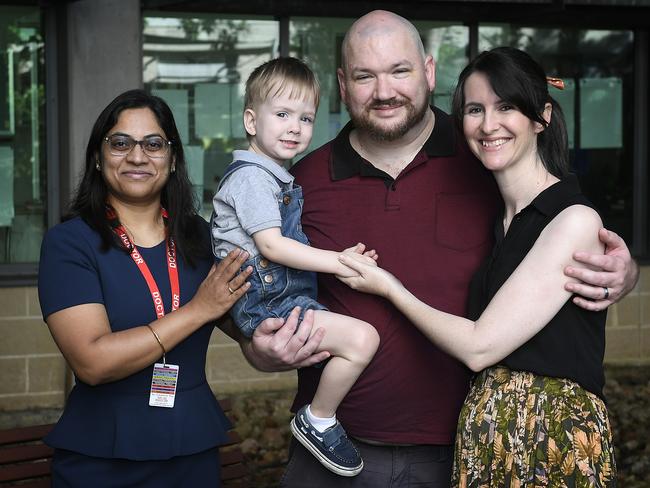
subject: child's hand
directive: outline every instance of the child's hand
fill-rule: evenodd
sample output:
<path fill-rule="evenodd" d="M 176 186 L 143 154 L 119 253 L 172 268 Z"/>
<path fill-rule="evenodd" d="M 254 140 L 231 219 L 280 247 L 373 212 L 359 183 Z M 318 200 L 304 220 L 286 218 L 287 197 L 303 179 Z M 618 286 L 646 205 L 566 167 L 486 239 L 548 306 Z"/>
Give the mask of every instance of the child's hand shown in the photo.
<path fill-rule="evenodd" d="M 377 266 L 376 259 L 377 261 L 378 255 L 374 250 L 366 251 L 366 247 L 363 243 L 359 243 L 354 246 L 346 249 L 342 251 L 341 255 L 348 255 L 361 262 L 371 266 Z M 359 276 L 358 272 L 342 263 L 339 258 L 339 265 L 338 270 L 334 273 L 339 279 Z"/>
<path fill-rule="evenodd" d="M 366 251 L 366 246 L 362 243 L 357 243 L 356 245 L 347 249 L 343 251 L 345 253 L 349 252 L 363 255 L 377 261 L 379 256 L 377 252 L 373 249 Z"/>
<path fill-rule="evenodd" d="M 373 264 L 371 265 L 367 262 L 369 259 L 358 254 L 344 252 L 339 257 L 339 261 L 356 274 L 351 276 L 337 276 L 338 279 L 355 290 L 374 294 L 385 297 L 389 296 L 390 291 L 402 287 L 401 283 L 391 274 L 383 269 L 377 266 L 374 260 L 370 260 Z"/>
<path fill-rule="evenodd" d="M 369 257 L 375 261 L 377 261 L 379 257 L 378 253 L 373 249 L 372 250 L 366 251 L 363 254 L 364 256 Z"/>

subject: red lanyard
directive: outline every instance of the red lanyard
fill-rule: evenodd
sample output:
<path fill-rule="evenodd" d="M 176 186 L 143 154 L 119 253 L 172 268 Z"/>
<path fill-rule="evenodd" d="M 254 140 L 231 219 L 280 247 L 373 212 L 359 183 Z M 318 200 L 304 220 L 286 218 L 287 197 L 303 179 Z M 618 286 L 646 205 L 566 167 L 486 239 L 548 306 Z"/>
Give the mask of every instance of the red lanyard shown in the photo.
<path fill-rule="evenodd" d="M 146 282 L 150 291 L 157 318 L 162 318 L 165 314 L 163 301 L 157 284 L 148 266 L 135 245 L 129 238 L 125 228 L 118 220 L 117 215 L 112 207 L 107 206 L 106 211 L 109 220 L 114 231 L 120 239 L 126 248 L 130 250 L 130 256 L 138 267 Z M 177 265 L 175 243 L 171 237 L 166 240 L 166 250 L 167 264 L 172 296 L 172 311 L 178 310 L 180 304 L 180 289 Z M 166 219 L 168 215 L 165 209 L 161 208 L 163 218 Z"/>

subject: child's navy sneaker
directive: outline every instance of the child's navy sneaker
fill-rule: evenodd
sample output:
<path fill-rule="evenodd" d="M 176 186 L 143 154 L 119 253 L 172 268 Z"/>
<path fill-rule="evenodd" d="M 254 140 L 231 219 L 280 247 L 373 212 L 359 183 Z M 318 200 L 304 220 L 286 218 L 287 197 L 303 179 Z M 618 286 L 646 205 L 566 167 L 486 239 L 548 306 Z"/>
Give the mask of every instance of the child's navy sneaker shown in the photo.
<path fill-rule="evenodd" d="M 351 477 L 360 473 L 363 468 L 363 461 L 358 450 L 348 438 L 345 431 L 339 422 L 321 433 L 309 422 L 306 412 L 307 406 L 303 406 L 297 413 L 290 423 L 291 430 L 296 439 L 306 448 L 329 470 L 339 475 Z"/>

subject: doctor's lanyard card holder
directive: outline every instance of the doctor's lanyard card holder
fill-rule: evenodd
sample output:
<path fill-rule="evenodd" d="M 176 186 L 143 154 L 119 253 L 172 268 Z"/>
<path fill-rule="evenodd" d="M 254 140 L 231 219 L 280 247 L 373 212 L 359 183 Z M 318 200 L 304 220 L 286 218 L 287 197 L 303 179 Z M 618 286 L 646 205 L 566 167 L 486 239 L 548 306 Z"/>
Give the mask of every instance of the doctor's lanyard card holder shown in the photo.
<path fill-rule="evenodd" d="M 171 408 L 174 406 L 179 369 L 178 365 L 155 363 L 154 365 L 149 402 L 149 406 Z"/>
<path fill-rule="evenodd" d="M 175 402 L 175 398 L 179 371 L 179 365 L 166 364 L 166 351 L 158 335 L 149 323 L 148 326 L 159 344 L 163 352 L 162 358 L 163 362 L 154 364 L 150 392 L 149 405 L 155 407 L 160 407 L 173 408 Z"/>
<path fill-rule="evenodd" d="M 166 363 L 166 350 L 160 338 L 151 325 L 147 324 L 163 352 L 162 357 L 163 363 L 154 363 L 149 401 L 149 406 L 158 407 L 173 408 L 175 400 L 179 371 L 179 366 Z M 114 209 L 107 205 L 106 212 L 109 220 L 114 231 L 129 251 L 131 257 L 147 283 L 152 299 L 157 318 L 162 318 L 165 314 L 164 307 L 158 286 L 147 264 L 128 235 L 124 226 L 120 224 Z M 166 244 L 167 265 L 172 295 L 172 312 L 178 309 L 180 305 L 180 288 L 174 239 L 168 238 Z M 165 209 L 161 208 L 162 217 L 166 220 L 168 215 Z"/>

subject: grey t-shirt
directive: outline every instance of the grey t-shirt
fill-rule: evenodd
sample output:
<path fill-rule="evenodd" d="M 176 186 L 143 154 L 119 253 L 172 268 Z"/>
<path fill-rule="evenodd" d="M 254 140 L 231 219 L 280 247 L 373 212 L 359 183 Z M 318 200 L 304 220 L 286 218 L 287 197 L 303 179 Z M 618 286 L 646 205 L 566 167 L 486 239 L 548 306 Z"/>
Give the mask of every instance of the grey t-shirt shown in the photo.
<path fill-rule="evenodd" d="M 260 254 L 252 238 L 255 232 L 275 227 L 281 227 L 281 218 L 279 208 L 279 202 L 282 189 L 275 178 L 260 168 L 248 166 L 239 169 L 229 176 L 213 197 L 213 207 L 215 214 L 212 224 L 212 246 L 214 255 L 219 258 L 223 258 L 236 247 L 246 250 L 252 258 Z M 250 151 L 236 150 L 233 154 L 233 161 L 247 161 L 259 164 L 266 168 L 282 182 L 292 188 L 294 177 L 283 167 L 266 157 Z"/>

